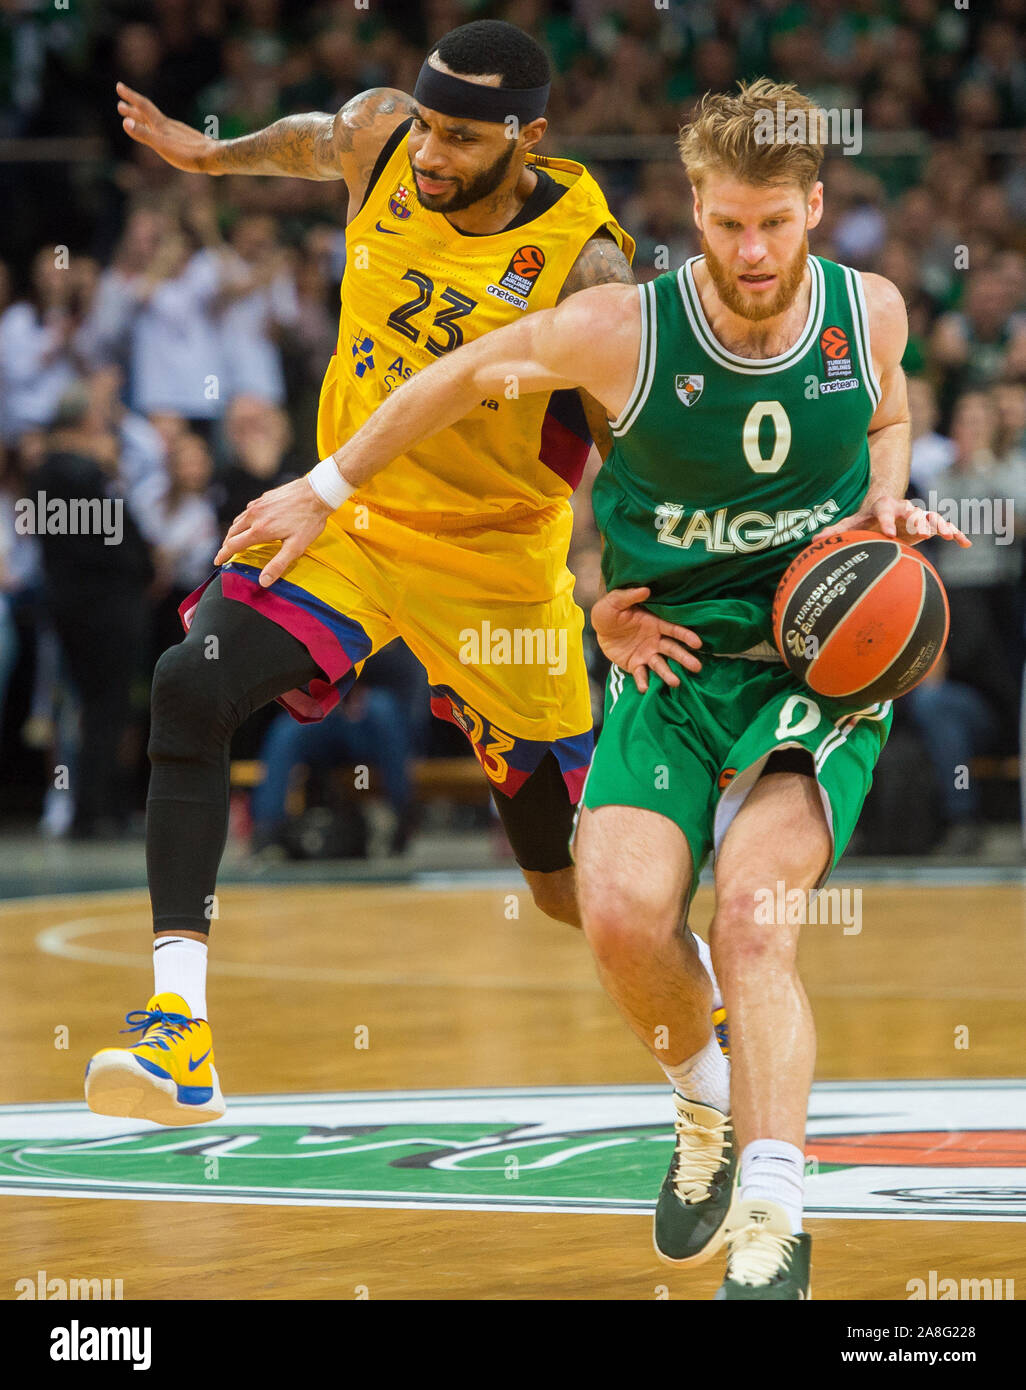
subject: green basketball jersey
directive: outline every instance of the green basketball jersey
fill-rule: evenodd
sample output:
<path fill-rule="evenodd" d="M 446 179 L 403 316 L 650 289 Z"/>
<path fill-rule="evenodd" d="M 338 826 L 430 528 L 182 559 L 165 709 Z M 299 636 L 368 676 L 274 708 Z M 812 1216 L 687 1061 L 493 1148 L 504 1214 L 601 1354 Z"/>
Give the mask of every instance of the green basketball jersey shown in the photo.
<path fill-rule="evenodd" d="M 695 628 L 710 653 L 740 653 L 772 641 L 771 606 L 777 583 L 792 559 L 820 529 L 857 510 L 867 491 L 870 468 L 867 428 L 881 396 L 870 353 L 867 312 L 860 276 L 850 269 L 810 255 L 811 291 L 808 319 L 794 347 L 776 357 L 752 360 L 729 352 L 715 340 L 700 303 L 693 272 L 698 258 L 639 287 L 642 319 L 638 369 L 631 397 L 611 428 L 614 444 L 592 490 L 594 511 L 603 540 L 603 575 L 608 588 L 645 584 L 652 590 L 647 605 L 661 617 Z"/>

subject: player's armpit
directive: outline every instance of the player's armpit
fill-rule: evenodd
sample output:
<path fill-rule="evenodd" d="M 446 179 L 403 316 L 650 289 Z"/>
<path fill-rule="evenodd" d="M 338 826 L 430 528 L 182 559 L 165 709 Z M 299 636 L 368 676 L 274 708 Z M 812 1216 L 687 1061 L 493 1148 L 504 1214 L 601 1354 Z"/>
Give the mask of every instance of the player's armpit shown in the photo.
<path fill-rule="evenodd" d="M 900 366 L 908 340 L 908 316 L 905 302 L 898 288 L 886 278 L 876 274 L 862 273 L 861 277 L 868 313 L 872 356 L 878 377 L 882 378 L 889 371 Z"/>
<path fill-rule="evenodd" d="M 911 447 L 911 433 L 906 382 L 901 363 L 908 337 L 908 318 L 903 298 L 892 282 L 878 275 L 864 274 L 862 278 L 869 317 L 870 338 L 874 367 L 879 381 L 881 396 L 868 427 L 871 462 L 871 492 L 902 498 L 908 486 Z"/>

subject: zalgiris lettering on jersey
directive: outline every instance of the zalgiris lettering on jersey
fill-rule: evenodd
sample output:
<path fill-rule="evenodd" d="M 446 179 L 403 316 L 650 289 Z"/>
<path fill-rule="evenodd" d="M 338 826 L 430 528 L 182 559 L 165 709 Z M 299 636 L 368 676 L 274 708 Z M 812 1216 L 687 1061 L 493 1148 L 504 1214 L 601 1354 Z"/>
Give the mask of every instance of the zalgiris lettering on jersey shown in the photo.
<path fill-rule="evenodd" d="M 655 523 L 660 528 L 657 538 L 661 543 L 687 549 L 694 545 L 704 546 L 707 551 L 723 554 L 749 553 L 793 542 L 812 535 L 819 527 L 827 525 L 840 514 L 839 504 L 833 498 L 812 508 L 788 509 L 773 514 L 745 509 L 731 516 L 730 509 L 723 507 L 711 513 L 699 508 L 689 514 L 683 504 L 663 503 L 656 508 Z"/>

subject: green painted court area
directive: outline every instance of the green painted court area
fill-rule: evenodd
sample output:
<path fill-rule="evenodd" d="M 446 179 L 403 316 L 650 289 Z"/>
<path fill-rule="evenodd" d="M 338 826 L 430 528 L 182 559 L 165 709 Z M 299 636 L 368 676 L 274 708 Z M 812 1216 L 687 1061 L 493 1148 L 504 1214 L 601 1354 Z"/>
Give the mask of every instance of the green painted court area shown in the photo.
<path fill-rule="evenodd" d="M 0 1107 L 0 1194 L 280 1205 L 412 1207 L 477 1210 L 649 1213 L 673 1152 L 673 1113 L 666 1087 L 641 1086 L 415 1092 L 361 1092 L 238 1097 L 218 1124 L 176 1129 L 94 1115 L 77 1103 Z M 1016 1081 L 820 1083 L 812 1089 L 807 1142 L 806 1209 L 812 1216 L 950 1220 L 1026 1221 L 1021 1162 L 1026 1142 L 1026 1087 Z M 948 1126 L 952 1112 L 964 1117 L 958 1131 Z"/>
<path fill-rule="evenodd" d="M 160 1188 L 211 1197 L 222 1191 L 232 1197 L 277 1195 L 304 1198 L 360 1196 L 428 1199 L 435 1202 L 481 1197 L 506 1204 L 558 1202 L 560 1206 L 609 1204 L 618 1208 L 651 1206 L 670 1159 L 672 1129 L 641 1127 L 529 1138 L 521 1127 L 466 1123 L 462 1124 L 357 1126 L 337 1131 L 299 1125 L 232 1126 L 216 1125 L 75 1142 L 27 1140 L 6 1142 L 0 1150 L 0 1188 L 29 1181 L 37 1187 L 97 1184 L 127 1193 L 134 1190 Z"/>

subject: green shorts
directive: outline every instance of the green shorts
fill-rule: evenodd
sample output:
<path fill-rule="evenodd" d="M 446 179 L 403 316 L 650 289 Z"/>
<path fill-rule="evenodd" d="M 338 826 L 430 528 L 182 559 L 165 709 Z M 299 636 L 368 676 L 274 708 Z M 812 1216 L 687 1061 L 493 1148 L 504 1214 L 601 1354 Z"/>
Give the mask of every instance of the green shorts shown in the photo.
<path fill-rule="evenodd" d="M 729 827 L 775 749 L 801 748 L 811 753 L 833 847 L 832 870 L 851 837 L 872 781 L 872 770 L 889 733 L 892 717 L 890 700 L 858 709 L 848 703 L 815 695 L 780 662 L 703 655 L 702 671 L 692 674 L 675 665 L 682 684 L 674 689 L 650 672 L 648 693 L 640 695 L 630 674 L 613 665 L 607 685 L 604 722 L 584 790 L 581 804 L 590 809 L 611 805 L 642 808 L 666 816 L 680 827 L 690 844 L 695 880 L 710 851 L 718 852 Z"/>

